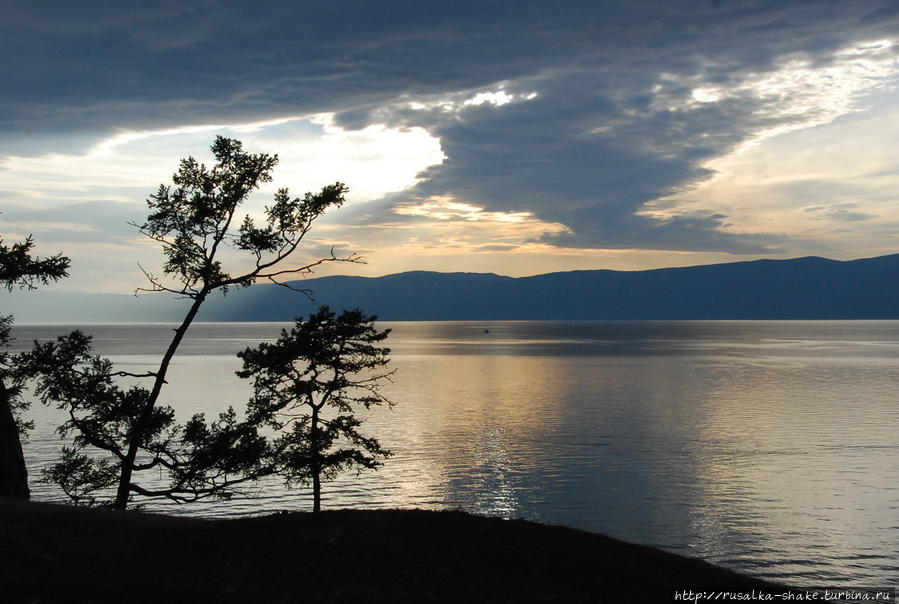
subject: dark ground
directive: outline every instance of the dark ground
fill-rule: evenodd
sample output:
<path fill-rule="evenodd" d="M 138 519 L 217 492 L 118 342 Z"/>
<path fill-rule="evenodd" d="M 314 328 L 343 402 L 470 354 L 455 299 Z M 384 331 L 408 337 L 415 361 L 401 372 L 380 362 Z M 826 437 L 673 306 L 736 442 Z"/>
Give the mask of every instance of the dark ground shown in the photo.
<path fill-rule="evenodd" d="M 343 510 L 313 514 L 292 514 L 229 520 L 205 520 L 34 503 L 0 501 L 0 602 L 365 602 L 672 602 L 676 590 L 710 588 L 749 591 L 772 586 L 699 561 L 573 529 L 475 516 L 459 512 Z"/>

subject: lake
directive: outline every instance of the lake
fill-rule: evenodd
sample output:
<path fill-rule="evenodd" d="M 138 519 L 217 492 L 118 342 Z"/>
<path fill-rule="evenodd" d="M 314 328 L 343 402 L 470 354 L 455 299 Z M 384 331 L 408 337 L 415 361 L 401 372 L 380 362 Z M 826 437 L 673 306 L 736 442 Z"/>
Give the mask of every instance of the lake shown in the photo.
<path fill-rule="evenodd" d="M 586 323 L 490 322 L 388 322 L 395 379 L 383 389 L 397 406 L 366 413 L 365 431 L 395 453 L 380 471 L 346 475 L 323 487 L 323 507 L 461 509 L 476 513 L 567 525 L 700 558 L 758 576 L 799 586 L 880 587 L 895 585 L 899 568 L 899 321 L 763 322 L 654 322 Z M 234 375 L 237 351 L 275 336 L 284 325 L 267 323 L 194 324 L 175 361 L 163 397 L 183 419 L 196 412 L 215 413 L 230 404 L 242 408 L 250 389 Z M 95 337 L 96 349 L 132 371 L 151 367 L 167 344 L 172 324 L 81 326 Z M 309 491 L 267 483 L 249 497 L 183 506 L 154 503 L 148 509 L 216 517 L 311 509 Z M 40 468 L 55 456 L 60 444 L 53 434 L 60 412 L 35 405 L 30 413 L 37 425 L 25 447 L 35 500 L 61 501 L 54 488 L 35 482 Z M 71 326 L 16 326 L 17 348 L 63 333 Z"/>

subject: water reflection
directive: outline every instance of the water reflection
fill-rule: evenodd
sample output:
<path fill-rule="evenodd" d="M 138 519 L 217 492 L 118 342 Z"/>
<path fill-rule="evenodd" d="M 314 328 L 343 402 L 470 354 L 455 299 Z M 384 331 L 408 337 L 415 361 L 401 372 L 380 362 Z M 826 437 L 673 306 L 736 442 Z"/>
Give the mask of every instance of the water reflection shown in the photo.
<path fill-rule="evenodd" d="M 888 585 L 899 572 L 899 527 L 896 522 L 899 481 L 895 435 L 899 422 L 899 322 L 471 323 L 395 323 L 390 343 L 398 375 L 385 393 L 400 404 L 393 410 L 373 410 L 366 429 L 395 453 L 380 472 L 345 476 L 324 489 L 324 506 L 452 508 L 566 524 L 721 562 L 738 569 L 803 585 Z M 215 413 L 229 404 L 242 405 L 250 390 L 232 374 L 239 364 L 232 353 L 278 333 L 281 324 L 195 325 L 176 361 L 165 398 L 185 418 L 196 412 Z M 100 350 L 136 367 L 150 363 L 167 340 L 167 326 L 93 327 Z M 308 508 L 306 492 L 271 483 L 261 486 L 259 498 L 181 508 L 150 506 L 178 512 L 225 515 Z M 59 445 L 52 437 L 53 412 L 35 408 L 39 425 L 26 449 L 33 476 Z M 19 328 L 20 341 L 59 333 L 59 327 Z M 49 489 L 35 485 L 36 498 L 56 497 Z"/>
<path fill-rule="evenodd" d="M 894 504 L 899 475 L 895 462 L 899 448 L 896 444 L 895 367 L 879 364 L 806 358 L 801 365 L 743 367 L 708 392 L 714 402 L 707 420 L 701 424 L 702 440 L 710 445 L 698 477 L 704 505 L 712 507 L 722 533 L 710 533 L 704 518 L 698 533 L 704 541 L 700 549 L 709 550 L 735 540 L 754 540 L 751 550 L 769 551 L 762 569 L 752 555 L 745 554 L 738 559 L 724 550 L 715 555 L 724 561 L 753 567 L 757 575 L 819 577 L 820 569 L 808 559 L 847 560 L 834 575 L 846 584 L 866 579 L 869 572 L 882 572 L 884 579 L 899 570 L 895 562 L 897 547 Z"/>

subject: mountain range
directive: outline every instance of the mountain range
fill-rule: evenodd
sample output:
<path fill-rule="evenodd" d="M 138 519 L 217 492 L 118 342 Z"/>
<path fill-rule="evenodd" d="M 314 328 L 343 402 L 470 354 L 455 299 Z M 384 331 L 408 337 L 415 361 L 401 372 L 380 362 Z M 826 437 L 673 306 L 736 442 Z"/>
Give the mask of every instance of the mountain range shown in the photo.
<path fill-rule="evenodd" d="M 899 254 L 841 262 L 813 256 L 787 260 L 761 260 L 690 267 L 636 271 L 582 270 L 516 278 L 487 273 L 448 273 L 413 271 L 379 277 L 330 276 L 297 281 L 293 285 L 313 291 L 314 300 L 278 285 L 261 284 L 209 298 L 198 318 L 204 321 L 288 321 L 326 304 L 336 309 L 357 307 L 384 320 L 687 320 L 710 319 L 899 319 Z M 177 321 L 184 315 L 186 303 L 159 294 L 138 296 L 55 292 L 50 289 L 6 295 L 3 313 L 14 312 L 17 322 L 70 323 L 75 322 Z"/>

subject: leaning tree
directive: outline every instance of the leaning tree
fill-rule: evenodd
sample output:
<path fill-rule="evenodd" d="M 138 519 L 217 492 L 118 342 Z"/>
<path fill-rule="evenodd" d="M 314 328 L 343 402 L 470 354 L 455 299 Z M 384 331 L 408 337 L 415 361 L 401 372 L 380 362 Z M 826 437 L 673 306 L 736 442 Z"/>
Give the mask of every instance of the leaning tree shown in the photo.
<path fill-rule="evenodd" d="M 321 510 L 321 481 L 334 479 L 341 470 L 375 468 L 381 465 L 380 459 L 391 455 L 375 438 L 366 437 L 359 431 L 362 421 L 354 415 L 359 408 L 394 404 L 381 393 L 379 386 L 394 373 L 387 369 L 389 349 L 380 345 L 387 337 L 390 330 L 378 331 L 374 324 L 376 317 L 364 315 L 360 310 L 346 310 L 337 315 L 326 306 L 305 320 L 297 318 L 291 331 L 283 330 L 277 341 L 246 349 L 237 355 L 243 360 L 243 368 L 237 375 L 243 378 L 252 378 L 254 395 L 248 406 L 248 417 L 255 423 L 268 425 L 282 434 L 272 444 L 272 471 L 284 477 L 288 483 L 311 484 L 313 489 L 313 512 Z"/>
<path fill-rule="evenodd" d="M 251 423 L 239 420 L 232 409 L 208 424 L 200 414 L 183 425 L 176 424 L 172 407 L 159 404 L 168 369 L 181 342 L 204 302 L 214 293 L 265 281 L 293 288 L 285 279 L 311 273 L 314 267 L 327 262 L 358 262 L 358 256 L 337 257 L 332 249 L 329 256 L 298 265 L 287 262 L 301 244 L 315 220 L 329 208 L 341 206 L 348 188 L 339 182 L 300 197 L 291 197 L 287 189 L 279 189 L 265 212 L 265 223 L 257 224 L 248 214 L 240 215 L 241 206 L 260 185 L 269 181 L 278 156 L 247 153 L 239 141 L 217 136 L 211 149 L 217 163 L 209 168 L 193 158 L 183 159 L 171 185 L 162 185 L 147 201 L 151 213 L 143 224 L 136 224 L 141 233 L 161 247 L 165 260 L 161 273 L 154 274 L 141 267 L 150 284 L 139 291 L 170 293 L 189 300 L 190 306 L 155 369 L 141 375 L 115 370 L 109 362 L 92 354 L 89 339 L 79 332 L 35 348 L 30 360 L 38 379 L 38 391 L 45 402 L 56 402 L 67 412 L 68 420 L 61 428 L 62 434 L 74 433 L 73 446 L 65 450 L 62 461 L 51 469 L 49 476 L 75 497 L 90 498 L 95 491 L 112 486 L 116 491 L 113 507 L 124 510 L 132 496 L 161 497 L 182 501 L 229 494 L 234 485 L 266 473 L 267 444 Z M 116 383 L 118 377 L 150 379 L 149 387 L 135 386 L 125 389 Z M 159 486 L 159 481 L 139 482 L 143 472 L 168 474 L 168 485 Z M 96 455 L 97 450 L 106 454 L 105 459 Z"/>
<path fill-rule="evenodd" d="M 14 364 L 14 358 L 5 350 L 9 344 L 13 316 L 0 316 L 0 497 L 28 499 L 30 494 L 27 482 L 27 474 L 21 444 L 21 436 L 31 424 L 20 417 L 28 402 L 19 396 L 21 385 Z M 33 256 L 34 240 L 29 236 L 22 241 L 7 245 L 0 237 L 0 285 L 10 291 L 16 288 L 33 289 L 39 284 L 47 284 L 67 276 L 70 260 L 60 254 L 43 258 Z"/>

